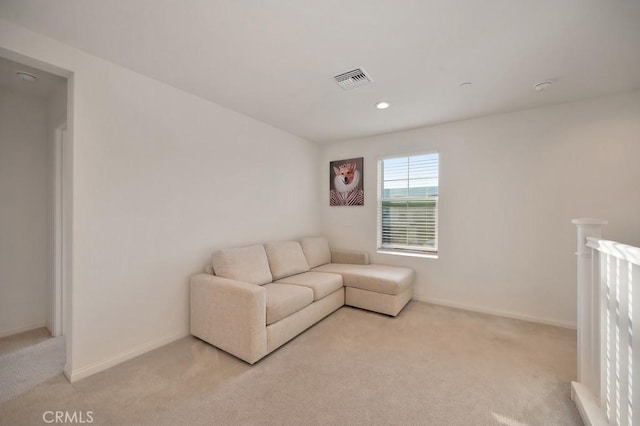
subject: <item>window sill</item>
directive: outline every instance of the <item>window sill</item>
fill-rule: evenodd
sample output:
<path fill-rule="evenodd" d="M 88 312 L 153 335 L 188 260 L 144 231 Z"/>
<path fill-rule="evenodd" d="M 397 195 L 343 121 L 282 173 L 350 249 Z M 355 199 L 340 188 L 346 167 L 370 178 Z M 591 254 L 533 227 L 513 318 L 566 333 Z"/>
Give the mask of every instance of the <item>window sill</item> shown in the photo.
<path fill-rule="evenodd" d="M 438 259 L 438 253 L 422 253 L 402 251 L 396 250 L 382 249 L 378 249 L 377 252 L 379 254 L 384 254 L 402 256 L 414 257 L 434 259 Z"/>

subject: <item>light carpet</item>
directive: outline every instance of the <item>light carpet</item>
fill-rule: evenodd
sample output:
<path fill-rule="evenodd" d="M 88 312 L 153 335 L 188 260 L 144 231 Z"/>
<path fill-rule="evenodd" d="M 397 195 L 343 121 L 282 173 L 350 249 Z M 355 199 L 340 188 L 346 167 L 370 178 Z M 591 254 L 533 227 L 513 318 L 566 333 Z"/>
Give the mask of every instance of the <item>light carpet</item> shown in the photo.
<path fill-rule="evenodd" d="M 45 327 L 36 329 L 13 335 L 1 338 L 0 339 L 0 356 L 22 349 L 29 346 L 32 346 L 38 343 L 51 339 L 51 333 Z"/>
<path fill-rule="evenodd" d="M 31 345 L 0 356 L 0 404 L 32 388 L 36 385 L 61 374 L 65 363 L 65 341 L 64 337 L 53 338 L 49 338 Z"/>
<path fill-rule="evenodd" d="M 344 307 L 253 366 L 247 364 L 195 338 L 188 337 L 71 385 L 60 375 L 0 405 L 0 423 L 9 425 L 40 424 L 45 410 L 92 411 L 93 424 L 203 425 L 207 424 L 340 425 L 344 424 L 443 425 L 580 425 L 581 421 L 570 397 L 570 382 L 576 375 L 576 331 L 430 305 L 413 301 L 395 318 L 352 308 Z"/>

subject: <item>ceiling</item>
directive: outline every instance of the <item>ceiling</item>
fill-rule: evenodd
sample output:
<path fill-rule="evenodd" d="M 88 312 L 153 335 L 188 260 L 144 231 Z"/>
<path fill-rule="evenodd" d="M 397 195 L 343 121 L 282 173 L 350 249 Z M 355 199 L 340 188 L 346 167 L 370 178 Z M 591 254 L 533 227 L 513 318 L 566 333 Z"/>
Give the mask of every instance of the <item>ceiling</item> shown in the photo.
<path fill-rule="evenodd" d="M 46 98 L 55 90 L 66 83 L 66 79 L 35 68 L 30 67 L 4 58 L 0 57 L 0 88 L 2 88 L 41 98 Z M 15 74 L 19 71 L 26 72 L 36 76 L 38 79 L 32 82 L 22 80 Z"/>
<path fill-rule="evenodd" d="M 135 0 L 1 0 L 0 17 L 235 110 L 312 141 L 325 142 L 394 131 L 496 113 L 571 101 L 640 88 L 640 6 L 638 0 L 353 0 L 345 1 L 327 0 L 311 2 L 296 0 Z M 338 87 L 331 76 L 362 66 L 375 81 L 370 85 L 346 91 Z M 531 86 L 546 79 L 555 82 L 547 91 L 537 92 Z M 373 105 L 382 99 L 391 103 L 389 110 L 376 110 Z M 473 85 L 461 87 L 467 80 Z"/>

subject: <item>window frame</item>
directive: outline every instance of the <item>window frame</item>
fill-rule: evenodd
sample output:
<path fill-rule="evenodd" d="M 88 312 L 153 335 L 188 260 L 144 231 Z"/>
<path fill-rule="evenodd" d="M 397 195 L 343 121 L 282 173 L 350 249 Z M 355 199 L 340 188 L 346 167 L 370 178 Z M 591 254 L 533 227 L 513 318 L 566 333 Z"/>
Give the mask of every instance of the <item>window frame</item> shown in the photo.
<path fill-rule="evenodd" d="M 440 175 L 441 153 L 436 149 L 431 150 L 401 154 L 394 154 L 382 156 L 377 158 L 377 195 L 376 218 L 376 243 L 377 253 L 405 256 L 429 258 L 433 258 L 437 259 L 439 254 L 439 215 L 440 193 Z M 438 186 L 438 193 L 435 206 L 435 249 L 429 248 L 424 248 L 396 245 L 387 245 L 383 246 L 382 239 L 382 209 L 384 186 L 384 169 L 383 164 L 385 160 L 404 158 L 408 158 L 433 154 L 437 154 L 438 158 L 437 168 Z M 424 198 L 419 200 L 428 200 L 428 196 Z"/>

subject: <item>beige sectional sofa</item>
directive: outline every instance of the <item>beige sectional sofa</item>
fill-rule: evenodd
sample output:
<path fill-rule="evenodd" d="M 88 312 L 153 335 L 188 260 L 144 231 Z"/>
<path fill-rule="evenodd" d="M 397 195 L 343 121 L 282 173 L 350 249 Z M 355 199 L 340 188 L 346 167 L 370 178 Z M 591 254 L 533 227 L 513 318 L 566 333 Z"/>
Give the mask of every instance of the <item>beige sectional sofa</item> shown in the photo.
<path fill-rule="evenodd" d="M 368 253 L 331 250 L 326 239 L 321 237 L 310 237 L 295 241 L 283 241 L 245 247 L 220 250 L 213 253 L 212 262 L 204 273 L 193 276 L 191 280 L 191 334 L 251 364 L 259 360 L 328 315 L 345 305 L 361 308 L 393 316 L 397 315 L 412 297 L 415 274 L 413 269 L 369 264 Z"/>

